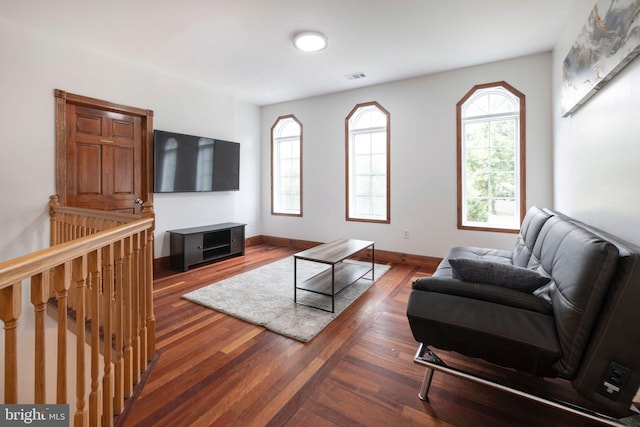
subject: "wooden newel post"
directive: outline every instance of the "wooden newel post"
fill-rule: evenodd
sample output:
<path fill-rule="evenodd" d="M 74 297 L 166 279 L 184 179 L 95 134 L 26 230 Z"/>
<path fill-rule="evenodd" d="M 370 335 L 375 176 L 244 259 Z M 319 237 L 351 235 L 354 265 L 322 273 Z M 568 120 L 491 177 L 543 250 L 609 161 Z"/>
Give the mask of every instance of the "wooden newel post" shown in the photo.
<path fill-rule="evenodd" d="M 17 339 L 17 321 L 21 314 L 22 284 L 19 282 L 0 290 L 0 320 L 4 322 L 5 338 L 5 353 L 4 357 L 5 365 L 4 392 L 5 400 L 4 404 L 17 404 L 18 388 Z"/>
<path fill-rule="evenodd" d="M 58 235 L 58 230 L 55 217 L 55 208 L 60 206 L 59 198 L 57 194 L 50 196 L 49 204 L 50 226 L 50 245 L 52 246 L 58 243 L 59 236 Z"/>
<path fill-rule="evenodd" d="M 153 272 L 154 250 L 155 214 L 152 202 L 145 202 L 141 214 L 142 218 L 150 218 L 154 219 L 152 226 L 147 232 L 146 253 L 143 255 L 145 258 L 144 268 L 146 268 L 146 274 L 144 276 L 146 280 L 145 287 L 146 298 L 145 299 L 146 308 L 147 348 L 146 360 L 148 361 L 154 358 L 156 337 L 155 336 L 155 318 L 153 308 Z"/>

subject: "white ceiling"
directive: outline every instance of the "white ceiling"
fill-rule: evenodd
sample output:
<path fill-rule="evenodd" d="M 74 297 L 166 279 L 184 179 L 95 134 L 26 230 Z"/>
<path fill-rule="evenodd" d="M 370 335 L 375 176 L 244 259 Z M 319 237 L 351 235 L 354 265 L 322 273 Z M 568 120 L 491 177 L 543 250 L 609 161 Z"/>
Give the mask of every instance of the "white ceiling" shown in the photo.
<path fill-rule="evenodd" d="M 106 0 L 0 0 L 0 17 L 112 54 L 208 87 L 254 104 L 263 105 L 339 91 L 551 50 L 573 3 L 580 0 Z M 329 48 L 317 53 L 304 53 L 293 49 L 291 35 L 302 30 L 324 31 L 329 40 Z M 362 71 L 368 77 L 349 81 L 345 75 Z"/>

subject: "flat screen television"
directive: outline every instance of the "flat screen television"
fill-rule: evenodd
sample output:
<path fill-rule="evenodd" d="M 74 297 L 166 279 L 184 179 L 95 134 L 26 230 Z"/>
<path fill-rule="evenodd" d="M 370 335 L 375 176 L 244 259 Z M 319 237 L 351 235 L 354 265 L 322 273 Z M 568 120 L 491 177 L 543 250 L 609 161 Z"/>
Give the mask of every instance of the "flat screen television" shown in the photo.
<path fill-rule="evenodd" d="M 231 191 L 239 190 L 240 143 L 159 130 L 154 130 L 154 193 L 188 192 Z"/>

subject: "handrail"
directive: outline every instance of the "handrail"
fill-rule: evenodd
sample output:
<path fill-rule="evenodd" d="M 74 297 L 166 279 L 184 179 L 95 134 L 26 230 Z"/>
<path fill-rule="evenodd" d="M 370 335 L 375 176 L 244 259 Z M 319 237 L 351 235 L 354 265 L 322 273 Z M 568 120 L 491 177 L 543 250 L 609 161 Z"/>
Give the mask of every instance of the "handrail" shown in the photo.
<path fill-rule="evenodd" d="M 115 221 L 119 221 L 122 223 L 127 223 L 132 221 L 132 217 L 136 217 L 138 216 L 127 213 L 98 210 L 64 206 L 59 206 L 55 205 L 55 212 L 62 214 L 66 213 L 78 215 L 87 215 L 89 212 L 92 216 Z"/>
<path fill-rule="evenodd" d="M 142 215 L 135 215 L 59 206 L 57 196 L 52 196 L 49 205 L 51 221 L 51 247 L 0 263 L 0 319 L 4 324 L 4 355 L 0 355 L 0 363 L 4 362 L 4 403 L 67 404 L 75 397 L 75 405 L 70 405 L 74 426 L 112 426 L 115 416 L 123 412 L 125 400 L 133 394 L 133 386 L 138 383 L 155 353 L 155 318 L 153 312 L 153 242 L 154 216 L 152 204 L 145 205 Z M 46 328 L 45 308 L 53 302 L 57 310 L 57 325 L 50 338 L 57 346 L 51 346 L 45 338 L 52 328 Z M 55 371 L 55 399 L 47 398 L 46 371 Z M 75 356 L 68 354 L 67 342 L 70 329 L 75 333 Z M 75 390 L 67 387 L 67 370 L 75 373 Z M 18 334 L 18 323 L 27 325 L 34 330 L 34 334 Z M 47 354 L 52 352 L 56 362 L 47 364 Z M 22 288 L 24 283 L 31 289 L 23 295 Z M 21 312 L 30 303 L 34 310 Z M 35 343 L 26 342 L 35 336 Z"/>
<path fill-rule="evenodd" d="M 116 242 L 134 233 L 150 229 L 153 223 L 153 219 L 142 219 L 108 230 L 60 244 L 29 254 L 7 261 L 0 263 L 0 289 L 10 286 L 17 281 L 51 269 L 56 266 L 102 247 Z"/>

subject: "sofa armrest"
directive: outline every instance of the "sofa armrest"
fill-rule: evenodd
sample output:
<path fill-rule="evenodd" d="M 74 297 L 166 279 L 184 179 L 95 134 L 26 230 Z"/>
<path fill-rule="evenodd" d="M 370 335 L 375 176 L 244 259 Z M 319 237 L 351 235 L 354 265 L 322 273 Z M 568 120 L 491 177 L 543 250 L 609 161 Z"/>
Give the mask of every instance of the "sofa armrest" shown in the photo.
<path fill-rule="evenodd" d="M 417 290 L 453 295 L 491 302 L 537 312 L 549 315 L 553 314 L 552 306 L 542 298 L 531 294 L 503 287 L 480 283 L 468 282 L 450 278 L 442 277 L 423 277 L 413 282 L 412 289 Z"/>

